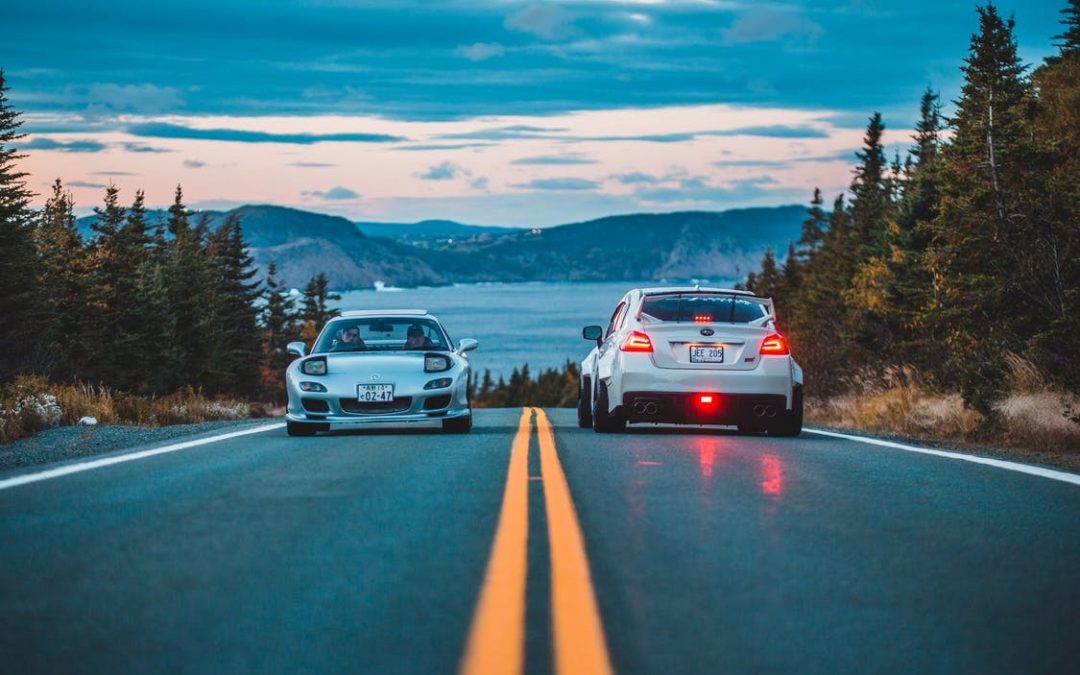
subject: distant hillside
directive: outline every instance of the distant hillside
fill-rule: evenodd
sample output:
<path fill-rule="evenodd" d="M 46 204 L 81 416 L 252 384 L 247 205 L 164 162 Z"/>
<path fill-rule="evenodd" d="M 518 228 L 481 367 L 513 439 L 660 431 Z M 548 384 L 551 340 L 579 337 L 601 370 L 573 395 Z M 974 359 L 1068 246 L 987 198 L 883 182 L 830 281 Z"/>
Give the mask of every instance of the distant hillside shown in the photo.
<path fill-rule="evenodd" d="M 344 218 L 270 205 L 242 206 L 229 212 L 204 212 L 213 228 L 220 225 L 229 213 L 237 213 L 257 264 L 262 268 L 274 259 L 287 285 L 301 288 L 314 273 L 325 272 L 333 288 L 371 288 L 376 280 L 399 286 L 438 285 L 454 282 L 554 280 L 672 280 L 698 278 L 733 278 L 757 268 L 766 246 L 781 254 L 789 241 L 798 237 L 806 209 L 800 205 L 723 211 L 620 215 L 538 230 L 471 227 L 450 221 L 426 221 L 414 224 L 354 223 Z M 414 235 L 393 239 L 364 235 L 365 224 L 371 232 L 395 232 L 385 228 L 417 228 Z M 80 229 L 88 232 L 92 216 L 79 220 Z M 156 211 L 149 214 L 152 222 L 166 214 Z"/>
<path fill-rule="evenodd" d="M 457 254 L 438 261 L 437 268 L 444 274 L 456 280 L 618 280 L 716 278 L 733 278 L 757 268 L 766 246 L 781 254 L 789 241 L 798 238 L 806 207 L 792 206 L 740 209 L 721 212 L 688 212 L 613 216 L 590 221 L 547 228 L 539 231 L 525 230 L 485 240 L 460 242 L 440 247 L 440 251 Z"/>
<path fill-rule="evenodd" d="M 447 220 L 427 220 L 414 223 L 399 223 L 357 222 L 356 226 L 367 236 L 387 238 L 415 243 L 421 240 L 443 239 L 463 236 L 467 237 L 483 234 L 503 234 L 516 231 L 520 228 L 513 228 L 469 225 Z"/>

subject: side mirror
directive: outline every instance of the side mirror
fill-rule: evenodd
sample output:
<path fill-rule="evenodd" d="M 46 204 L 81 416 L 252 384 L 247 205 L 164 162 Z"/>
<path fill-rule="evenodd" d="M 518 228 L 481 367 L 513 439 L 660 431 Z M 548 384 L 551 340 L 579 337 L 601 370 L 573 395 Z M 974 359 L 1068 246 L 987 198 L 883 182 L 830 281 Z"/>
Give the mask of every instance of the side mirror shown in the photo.
<path fill-rule="evenodd" d="M 302 357 L 307 356 L 307 350 L 306 343 L 301 341 L 289 342 L 287 348 L 287 352 Z"/>
<path fill-rule="evenodd" d="M 463 353 L 477 349 L 479 346 L 479 342 L 475 339 L 469 338 L 465 338 L 460 340 L 459 347 L 459 353 Z"/>
<path fill-rule="evenodd" d="M 583 339 L 597 342 L 598 346 L 601 343 L 603 334 L 603 328 L 599 325 L 592 325 L 582 328 L 582 335 Z"/>

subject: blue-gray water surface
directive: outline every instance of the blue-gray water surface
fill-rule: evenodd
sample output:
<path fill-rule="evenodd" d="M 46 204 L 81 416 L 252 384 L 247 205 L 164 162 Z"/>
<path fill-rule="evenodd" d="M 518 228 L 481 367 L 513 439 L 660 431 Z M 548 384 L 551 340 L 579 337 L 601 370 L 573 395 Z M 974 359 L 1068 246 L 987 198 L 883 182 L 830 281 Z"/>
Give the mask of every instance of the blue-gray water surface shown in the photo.
<path fill-rule="evenodd" d="M 334 305 L 344 310 L 369 309 L 425 309 L 440 318 L 454 342 L 469 337 L 480 340 L 480 348 L 470 356 L 476 373 L 491 369 L 493 377 L 508 377 L 513 369 L 527 363 L 534 375 L 543 369 L 561 367 L 566 360 L 580 361 L 592 346 L 580 336 L 582 327 L 589 324 L 606 324 L 618 300 L 630 288 L 660 285 L 655 282 L 529 282 L 531 283 L 476 284 L 391 291 L 361 290 L 343 292 L 341 300 Z"/>

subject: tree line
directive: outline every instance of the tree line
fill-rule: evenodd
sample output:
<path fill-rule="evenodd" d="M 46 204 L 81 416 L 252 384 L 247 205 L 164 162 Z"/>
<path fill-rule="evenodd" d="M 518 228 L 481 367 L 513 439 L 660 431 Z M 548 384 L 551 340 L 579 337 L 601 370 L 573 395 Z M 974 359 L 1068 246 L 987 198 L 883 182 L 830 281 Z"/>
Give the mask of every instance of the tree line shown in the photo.
<path fill-rule="evenodd" d="M 979 24 L 962 67 L 964 83 L 951 117 L 943 116 L 938 94 L 928 89 L 922 97 L 913 142 L 905 154 L 888 160 L 881 140 L 885 127 L 880 114 L 871 115 L 850 187 L 850 198 L 839 194 L 828 209 L 820 190 L 815 190 L 799 240 L 789 245 L 782 265 L 771 250 L 744 283 L 751 291 L 774 298 L 781 324 L 807 374 L 808 388 L 823 397 L 843 392 L 862 377 L 909 365 L 943 391 L 960 391 L 966 404 L 989 416 L 1008 388 L 1007 355 L 1017 355 L 1033 363 L 1067 391 L 1080 390 L 1080 0 L 1070 0 L 1062 11 L 1064 32 L 1056 38 L 1058 53 L 1033 70 L 1018 58 L 1013 19 L 1003 19 L 992 4 L 977 8 Z"/>
<path fill-rule="evenodd" d="M 17 169 L 20 119 L 8 104 L 4 76 L 0 69 L 0 368 L 0 383 L 30 372 L 66 382 L 87 382 L 145 396 L 158 396 L 188 386 L 210 394 L 279 401 L 283 395 L 282 374 L 290 358 L 284 347 L 290 340 L 313 339 L 318 327 L 337 313 L 326 304 L 340 297 L 328 292 L 326 276 L 320 273 L 309 281 L 299 302 L 281 283 L 271 262 L 261 283 L 245 242 L 239 216 L 230 214 L 221 225 L 211 228 L 209 216 L 195 214 L 185 206 L 180 186 L 164 220 L 151 222 L 144 204 L 144 192 L 137 191 L 130 206 L 121 206 L 119 188 L 109 185 L 86 238 L 77 227 L 72 196 L 57 178 L 42 210 L 31 209 L 25 173 Z"/>

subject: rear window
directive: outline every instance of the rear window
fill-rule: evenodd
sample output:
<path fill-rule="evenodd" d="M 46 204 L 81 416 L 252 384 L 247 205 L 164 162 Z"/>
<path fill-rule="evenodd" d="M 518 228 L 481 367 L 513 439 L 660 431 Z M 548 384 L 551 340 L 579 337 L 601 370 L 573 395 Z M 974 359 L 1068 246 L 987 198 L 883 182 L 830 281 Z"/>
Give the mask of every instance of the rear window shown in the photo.
<path fill-rule="evenodd" d="M 645 299 L 642 305 L 641 313 L 661 322 L 696 322 L 703 323 L 720 322 L 749 323 L 768 316 L 767 305 L 737 296 L 694 293 L 696 294 L 678 294 L 650 296 Z"/>

